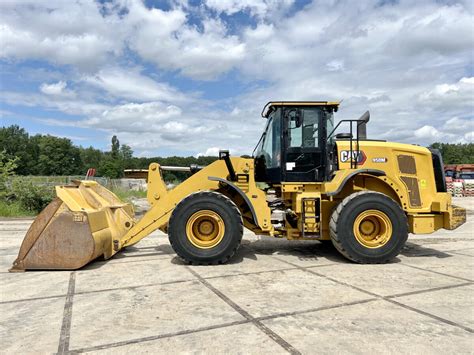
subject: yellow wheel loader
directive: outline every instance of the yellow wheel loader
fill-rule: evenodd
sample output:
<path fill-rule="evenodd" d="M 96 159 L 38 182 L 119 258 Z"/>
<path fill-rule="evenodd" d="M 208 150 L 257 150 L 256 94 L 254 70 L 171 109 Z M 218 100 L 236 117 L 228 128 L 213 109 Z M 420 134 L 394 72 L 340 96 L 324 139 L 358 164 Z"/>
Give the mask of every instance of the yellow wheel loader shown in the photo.
<path fill-rule="evenodd" d="M 27 233 L 11 271 L 23 271 L 29 269 L 78 269 L 98 257 L 109 258 L 122 249 L 136 243 L 157 229 L 167 233 L 173 249 L 184 261 L 194 264 L 221 264 L 231 259 L 241 243 L 244 227 L 257 234 L 293 240 L 330 240 L 341 254 L 356 263 L 385 263 L 394 258 L 404 246 L 409 233 L 431 233 L 441 228 L 454 229 L 466 221 L 466 210 L 451 205 L 451 197 L 446 191 L 442 160 L 438 151 L 413 145 L 366 139 L 366 129 L 369 113 L 356 120 L 342 120 L 334 127 L 333 115 L 337 111 L 339 102 L 269 102 L 261 114 L 267 121 L 266 127 L 253 153 L 253 158 L 230 157 L 228 151 L 220 151 L 219 160 L 205 167 L 165 167 L 153 162 L 149 167 L 147 180 L 148 188 L 147 196 L 152 208 L 139 220 L 135 220 L 132 206 L 121 201 L 112 193 L 94 181 L 82 181 L 70 186 L 56 186 L 57 198 L 39 214 Z M 189 178 L 169 191 L 162 177 L 163 170 L 189 170 Z M 346 125 L 349 132 L 336 134 L 335 130 Z"/>

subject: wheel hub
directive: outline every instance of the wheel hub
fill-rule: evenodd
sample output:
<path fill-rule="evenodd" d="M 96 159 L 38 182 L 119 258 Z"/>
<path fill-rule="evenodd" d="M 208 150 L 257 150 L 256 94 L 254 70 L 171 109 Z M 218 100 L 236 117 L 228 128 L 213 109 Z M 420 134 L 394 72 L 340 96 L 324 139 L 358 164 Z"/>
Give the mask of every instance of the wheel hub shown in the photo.
<path fill-rule="evenodd" d="M 212 248 L 219 244 L 222 240 L 225 232 L 225 226 L 223 221 L 216 212 L 209 210 L 200 210 L 202 211 L 195 212 L 188 220 L 186 224 L 186 235 L 191 244 L 201 249 L 207 249 Z"/>
<path fill-rule="evenodd" d="M 391 221 L 387 215 L 383 212 L 378 210 L 368 210 L 359 214 L 356 219 L 353 228 L 354 236 L 359 243 L 365 247 L 370 248 L 378 248 L 386 245 L 391 238 L 393 229 Z"/>

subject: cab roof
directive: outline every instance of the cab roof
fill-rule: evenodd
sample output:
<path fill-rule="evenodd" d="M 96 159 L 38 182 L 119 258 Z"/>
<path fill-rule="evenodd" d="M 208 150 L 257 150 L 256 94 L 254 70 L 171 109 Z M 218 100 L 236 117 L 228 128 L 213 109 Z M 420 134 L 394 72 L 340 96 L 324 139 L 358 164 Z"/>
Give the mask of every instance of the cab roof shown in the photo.
<path fill-rule="evenodd" d="M 272 108 L 276 106 L 332 106 L 336 108 L 336 111 L 340 103 L 341 102 L 331 101 L 271 101 L 266 104 L 261 113 L 262 117 L 267 118 L 269 114 L 273 111 Z"/>

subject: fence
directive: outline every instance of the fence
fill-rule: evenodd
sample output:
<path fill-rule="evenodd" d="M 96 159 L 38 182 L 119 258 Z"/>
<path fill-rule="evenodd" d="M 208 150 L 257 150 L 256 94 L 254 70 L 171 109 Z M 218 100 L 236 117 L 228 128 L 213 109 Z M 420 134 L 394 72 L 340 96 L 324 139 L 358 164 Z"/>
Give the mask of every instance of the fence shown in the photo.
<path fill-rule="evenodd" d="M 88 177 L 88 180 L 92 180 L 96 181 L 100 184 L 109 189 L 114 190 L 120 189 L 125 191 L 129 190 L 138 191 L 147 191 L 146 179 L 112 179 L 105 177 Z M 10 187 L 14 179 L 24 179 L 36 185 L 48 186 L 65 185 L 71 184 L 75 180 L 84 180 L 85 176 L 14 176 L 9 178 L 6 184 L 8 189 Z"/>

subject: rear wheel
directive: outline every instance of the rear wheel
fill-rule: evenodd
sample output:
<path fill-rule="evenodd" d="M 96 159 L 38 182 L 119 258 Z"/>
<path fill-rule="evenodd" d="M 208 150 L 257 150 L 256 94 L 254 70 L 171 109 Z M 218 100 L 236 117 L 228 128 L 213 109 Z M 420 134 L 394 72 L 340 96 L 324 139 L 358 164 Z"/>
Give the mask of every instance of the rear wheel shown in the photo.
<path fill-rule="evenodd" d="M 332 242 L 339 252 L 349 259 L 359 263 L 384 263 L 389 261 L 399 254 L 408 237 L 408 228 L 406 216 L 400 205 L 384 194 L 370 191 L 361 191 L 345 198 L 332 214 L 330 224 L 330 234 Z"/>
<path fill-rule="evenodd" d="M 210 191 L 203 191 L 188 196 L 179 203 L 174 210 L 169 221 L 168 234 L 171 245 L 177 254 L 185 261 L 192 264 L 214 264 L 225 263 L 234 255 L 240 244 L 243 232 L 243 224 L 240 212 L 234 203 L 227 197 L 219 193 Z"/>

